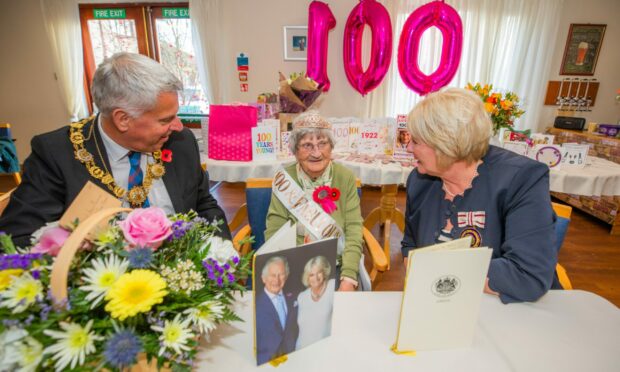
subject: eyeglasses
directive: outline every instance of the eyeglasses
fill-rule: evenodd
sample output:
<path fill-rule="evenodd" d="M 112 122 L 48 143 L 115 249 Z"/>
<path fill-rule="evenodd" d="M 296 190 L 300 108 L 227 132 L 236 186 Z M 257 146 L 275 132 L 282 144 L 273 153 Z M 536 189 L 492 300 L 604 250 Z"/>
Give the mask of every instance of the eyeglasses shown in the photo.
<path fill-rule="evenodd" d="M 330 143 L 327 141 L 321 141 L 316 144 L 310 143 L 304 143 L 299 145 L 299 148 L 305 151 L 306 152 L 311 152 L 315 150 L 315 148 L 319 150 L 320 151 L 324 150 Z"/>

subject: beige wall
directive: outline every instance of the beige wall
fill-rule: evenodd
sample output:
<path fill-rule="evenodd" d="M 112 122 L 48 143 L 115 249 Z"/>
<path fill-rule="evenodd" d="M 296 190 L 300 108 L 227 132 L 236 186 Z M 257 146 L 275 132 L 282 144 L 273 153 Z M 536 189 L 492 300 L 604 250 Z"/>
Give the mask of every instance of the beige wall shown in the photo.
<path fill-rule="evenodd" d="M 36 134 L 52 130 L 68 123 L 69 115 L 66 111 L 60 97 L 60 92 L 53 72 L 52 54 L 45 31 L 39 0 L 0 0 L 0 45 L 3 52 L 0 61 L 0 122 L 7 122 L 11 124 L 21 163 L 30 152 L 30 139 Z"/>
<path fill-rule="evenodd" d="M 278 70 L 286 75 L 307 70 L 305 61 L 284 61 L 283 43 L 283 26 L 307 26 L 307 11 L 310 1 L 288 0 L 263 0 L 259 1 L 239 0 L 227 0 L 225 9 L 227 33 L 230 37 L 231 65 L 236 63 L 235 57 L 242 52 L 249 57 L 249 92 L 240 92 L 238 78 L 236 73 L 228 80 L 235 101 L 248 102 L 256 99 L 257 95 L 263 92 L 278 92 Z M 327 1 L 336 20 L 336 27 L 330 31 L 327 68 L 328 76 L 332 85 L 320 107 L 322 113 L 328 116 L 361 116 L 365 98 L 350 86 L 344 71 L 342 51 L 344 27 L 349 13 L 358 2 L 357 0 L 340 0 L 336 1 Z"/>
<path fill-rule="evenodd" d="M 608 123 L 615 124 L 620 120 L 620 104 L 615 101 L 616 92 L 620 87 L 620 49 L 619 45 L 620 35 L 620 0 L 565 0 L 557 41 L 548 80 L 560 80 L 569 76 L 560 76 L 559 73 L 569 29 L 571 23 L 581 23 L 606 24 L 607 26 L 595 71 L 594 76 L 588 78 L 596 78 L 600 83 L 595 105 L 590 112 L 574 112 L 574 116 L 586 118 L 586 122 Z M 545 106 L 541 116 L 540 128 L 551 126 L 558 111 L 552 106 Z"/>
<path fill-rule="evenodd" d="M 53 73 L 51 50 L 48 44 L 38 0 L 0 0 L 0 45 L 5 52 L 0 60 L 0 122 L 10 122 L 13 126 L 21 161 L 30 153 L 30 140 L 33 135 L 52 130 L 66 124 L 69 118 L 59 97 L 59 89 Z M 283 61 L 283 25 L 306 25 L 308 1 L 292 0 L 225 0 L 225 32 L 231 70 L 235 70 L 236 56 L 242 52 L 250 57 L 249 92 L 243 93 L 239 91 L 239 82 L 235 74 L 227 78 L 234 96 L 234 100 L 246 102 L 254 100 L 260 92 L 276 92 L 278 85 L 278 71 L 288 74 L 305 70 L 305 62 Z M 554 57 L 548 79 L 557 79 L 567 34 L 569 23 L 604 23 L 608 25 L 595 75 L 601 83 L 596 108 L 586 116 L 588 121 L 615 122 L 620 118 L 620 107 L 614 100 L 616 89 L 620 88 L 620 49 L 616 46 L 620 36 L 620 22 L 616 19 L 620 11 L 620 1 L 616 0 L 566 0 Z M 343 30 L 348 14 L 358 1 L 354 0 L 327 1 L 336 19 L 336 27 L 329 33 L 328 72 L 331 82 L 331 89 L 321 107 L 324 114 L 330 116 L 361 115 L 365 99 L 349 85 L 344 72 L 342 57 Z M 544 108 L 542 126 L 551 124 L 556 113 L 554 108 Z"/>

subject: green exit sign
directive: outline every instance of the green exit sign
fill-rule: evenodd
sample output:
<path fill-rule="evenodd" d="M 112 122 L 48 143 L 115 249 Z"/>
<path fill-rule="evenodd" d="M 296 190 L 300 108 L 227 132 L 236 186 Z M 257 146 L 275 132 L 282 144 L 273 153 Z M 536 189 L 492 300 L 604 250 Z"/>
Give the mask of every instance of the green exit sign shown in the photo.
<path fill-rule="evenodd" d="M 123 8 L 110 8 L 106 9 L 93 9 L 93 15 L 95 19 L 125 19 L 126 17 L 126 10 Z"/>
<path fill-rule="evenodd" d="M 189 10 L 186 6 L 182 8 L 162 8 L 162 17 L 165 18 L 189 18 Z"/>

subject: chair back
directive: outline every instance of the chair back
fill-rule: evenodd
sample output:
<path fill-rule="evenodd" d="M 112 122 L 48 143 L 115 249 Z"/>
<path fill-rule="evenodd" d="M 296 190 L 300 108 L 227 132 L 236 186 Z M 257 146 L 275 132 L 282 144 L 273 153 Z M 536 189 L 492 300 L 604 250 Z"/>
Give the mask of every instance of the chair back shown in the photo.
<path fill-rule="evenodd" d="M 10 197 L 14 189 L 11 190 L 1 195 L 0 196 L 0 214 L 1 216 L 3 212 L 6 208 L 10 200 Z"/>
<path fill-rule="evenodd" d="M 565 238 L 572 211 L 572 207 L 565 205 L 554 203 L 552 203 L 552 207 L 557 216 L 555 225 L 556 241 L 556 250 L 559 252 Z"/>
<path fill-rule="evenodd" d="M 19 161 L 17 155 L 17 151 L 13 142 L 10 123 L 0 123 L 0 174 L 5 175 L 10 175 L 13 179 L 16 186 L 18 186 L 21 182 L 21 178 L 19 165 Z"/>
<path fill-rule="evenodd" d="M 572 207 L 565 205 L 554 203 L 552 201 L 552 207 L 557 216 L 555 225 L 556 241 L 556 250 L 559 252 L 565 238 L 570 220 L 572 211 Z M 559 262 L 556 266 L 556 273 L 561 286 L 566 290 L 572 289 L 572 284 L 564 267 Z"/>
<path fill-rule="evenodd" d="M 246 197 L 248 220 L 250 226 L 254 237 L 254 242 L 251 249 L 255 250 L 261 247 L 265 241 L 264 233 L 266 226 L 267 213 L 270 205 L 272 189 L 272 178 L 248 178 L 246 181 Z"/>

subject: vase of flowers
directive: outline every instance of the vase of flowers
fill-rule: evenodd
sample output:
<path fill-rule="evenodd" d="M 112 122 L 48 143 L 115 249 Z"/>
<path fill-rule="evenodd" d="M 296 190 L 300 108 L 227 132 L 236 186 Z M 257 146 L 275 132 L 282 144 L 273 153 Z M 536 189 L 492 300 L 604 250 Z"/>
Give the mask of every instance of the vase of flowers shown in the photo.
<path fill-rule="evenodd" d="M 100 211 L 78 225 L 71 235 L 60 234 L 56 225 L 43 232 L 30 250 L 16 249 L 7 235 L 0 234 L 0 244 L 6 253 L 0 256 L 0 366 L 13 370 L 122 370 L 138 364 L 153 370 L 166 366 L 175 371 L 191 371 L 200 336 L 208 334 L 220 324 L 240 319 L 231 311 L 233 292 L 246 289 L 239 281 L 248 277 L 250 263 L 249 257 L 240 257 L 231 242 L 217 237 L 218 223 L 205 220 L 193 212 L 168 216 L 160 208 L 135 209 L 122 219 L 115 219 L 89 243 L 83 240 L 100 221 L 126 209 L 120 208 Z"/>
<path fill-rule="evenodd" d="M 512 129 L 515 120 L 523 115 L 526 112 L 520 108 L 518 95 L 510 91 L 505 93 L 497 92 L 493 92 L 493 85 L 486 84 L 482 87 L 479 82 L 474 85 L 468 82 L 466 89 L 471 90 L 481 97 L 485 107 L 491 118 L 493 125 L 494 135 L 497 135 L 502 128 Z"/>

